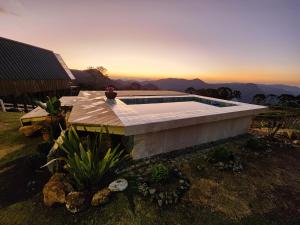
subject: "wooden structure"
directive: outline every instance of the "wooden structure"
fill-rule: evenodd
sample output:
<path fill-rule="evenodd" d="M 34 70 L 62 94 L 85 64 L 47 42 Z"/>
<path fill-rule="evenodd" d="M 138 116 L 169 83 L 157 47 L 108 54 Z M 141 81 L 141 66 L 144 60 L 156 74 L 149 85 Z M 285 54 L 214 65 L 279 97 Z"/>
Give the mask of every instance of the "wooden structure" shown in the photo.
<path fill-rule="evenodd" d="M 66 95 L 70 88 L 71 80 L 75 79 L 74 77 L 60 56 L 52 51 L 0 37 L 0 96 L 5 102 L 16 103 L 23 103 L 32 104 L 32 98 L 43 99 L 48 95 Z"/>

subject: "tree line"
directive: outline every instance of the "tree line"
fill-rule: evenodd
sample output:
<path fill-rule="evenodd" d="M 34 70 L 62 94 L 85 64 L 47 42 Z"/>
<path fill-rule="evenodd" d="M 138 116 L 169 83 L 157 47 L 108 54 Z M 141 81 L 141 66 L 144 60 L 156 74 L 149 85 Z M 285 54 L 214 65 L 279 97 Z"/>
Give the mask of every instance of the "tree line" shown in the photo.
<path fill-rule="evenodd" d="M 290 94 L 285 94 L 277 95 L 271 94 L 267 95 L 263 94 L 257 94 L 253 96 L 252 103 L 262 105 L 277 106 L 296 107 L 300 107 L 300 95 L 295 96 Z"/>
<path fill-rule="evenodd" d="M 200 89 L 196 90 L 195 88 L 191 87 L 190 87 L 186 89 L 185 92 L 190 94 L 201 95 L 203 96 L 217 98 L 227 100 L 237 99 L 241 99 L 241 92 L 237 90 L 233 90 L 230 88 L 226 87 L 222 87 L 215 89 L 211 88 L 205 89 Z"/>
<path fill-rule="evenodd" d="M 265 95 L 267 94 L 257 94 L 253 96 L 251 103 L 261 105 L 275 106 L 296 107 L 300 107 L 300 95 L 295 96 L 290 94 L 283 94 L 279 95 L 271 94 Z M 185 90 L 186 93 L 205 96 L 227 100 L 237 99 L 235 100 L 240 100 L 242 95 L 240 91 L 236 90 L 232 90 L 231 88 L 226 87 L 222 87 L 215 89 L 211 88 L 205 89 L 198 89 L 198 90 L 192 87 L 190 87 Z"/>

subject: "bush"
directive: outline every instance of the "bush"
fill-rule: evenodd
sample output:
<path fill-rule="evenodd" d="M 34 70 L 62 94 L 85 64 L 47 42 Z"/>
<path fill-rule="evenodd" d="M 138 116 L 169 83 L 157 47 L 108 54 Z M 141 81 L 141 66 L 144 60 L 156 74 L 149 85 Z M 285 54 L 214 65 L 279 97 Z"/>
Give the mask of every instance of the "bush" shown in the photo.
<path fill-rule="evenodd" d="M 39 168 L 47 162 L 47 158 L 45 154 L 42 154 L 37 152 L 27 158 L 27 162 L 30 169 L 35 170 L 39 169 Z"/>
<path fill-rule="evenodd" d="M 54 143 L 51 141 L 45 141 L 38 145 L 37 149 L 38 153 L 42 154 L 46 156 L 47 156 L 49 152 L 53 146 Z"/>
<path fill-rule="evenodd" d="M 60 137 L 56 141 L 54 146 L 51 150 L 52 152 L 59 151 L 64 154 L 60 157 L 49 161 L 46 165 L 50 164 L 56 161 L 62 161 L 66 163 L 65 167 L 74 179 L 79 189 L 96 187 L 106 175 L 110 174 L 117 165 L 128 156 L 119 150 L 119 145 L 113 148 L 108 141 L 109 134 L 107 130 L 94 137 L 87 136 L 84 142 L 82 141 L 73 127 L 70 127 L 67 131 L 62 131 Z"/>
<path fill-rule="evenodd" d="M 162 164 L 158 164 L 154 165 L 151 169 L 151 180 L 154 182 L 159 183 L 157 182 L 162 182 L 166 181 L 169 177 L 170 173 L 168 168 Z"/>
<path fill-rule="evenodd" d="M 226 162 L 232 160 L 234 160 L 234 156 L 232 150 L 227 147 L 223 146 L 215 148 L 212 152 L 211 152 L 209 156 L 209 160 L 213 162 Z"/>
<path fill-rule="evenodd" d="M 263 151 L 267 149 L 267 146 L 264 140 L 262 139 L 252 138 L 250 139 L 246 142 L 246 143 L 245 147 L 253 150 L 259 150 Z"/>

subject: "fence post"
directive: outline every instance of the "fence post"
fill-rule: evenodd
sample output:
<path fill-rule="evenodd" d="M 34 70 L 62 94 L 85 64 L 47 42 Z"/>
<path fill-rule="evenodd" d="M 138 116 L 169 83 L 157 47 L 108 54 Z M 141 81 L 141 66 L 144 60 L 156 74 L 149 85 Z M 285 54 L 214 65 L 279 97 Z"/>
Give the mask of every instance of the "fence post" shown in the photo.
<path fill-rule="evenodd" d="M 4 103 L 2 99 L 0 99 L 0 105 L 3 112 L 6 112 L 6 109 Z"/>

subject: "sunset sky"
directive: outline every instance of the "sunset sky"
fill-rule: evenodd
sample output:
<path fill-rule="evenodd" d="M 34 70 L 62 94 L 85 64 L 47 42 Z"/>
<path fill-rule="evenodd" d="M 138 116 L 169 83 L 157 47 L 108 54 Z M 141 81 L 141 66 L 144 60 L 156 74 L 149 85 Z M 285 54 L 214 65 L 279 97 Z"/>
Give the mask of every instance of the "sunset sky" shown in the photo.
<path fill-rule="evenodd" d="M 233 82 L 283 83 L 287 84 L 300 85 L 300 0 L 165 0 L 107 0 L 103 1 L 55 0 L 48 1 L 44 0 L 0 0 L 0 36 L 53 50 L 61 55 L 69 67 L 75 69 L 84 69 L 90 66 L 103 66 L 107 68 L 110 76 L 115 77 L 130 77 L 153 78 L 171 77 L 182 78 L 199 78 L 209 82 Z"/>

